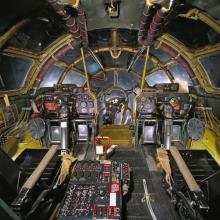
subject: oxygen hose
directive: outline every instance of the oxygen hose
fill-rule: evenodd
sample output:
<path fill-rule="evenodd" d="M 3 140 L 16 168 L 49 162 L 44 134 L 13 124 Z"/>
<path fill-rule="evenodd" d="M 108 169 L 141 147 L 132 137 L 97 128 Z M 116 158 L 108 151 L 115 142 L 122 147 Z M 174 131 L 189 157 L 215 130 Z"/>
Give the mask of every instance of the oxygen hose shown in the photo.
<path fill-rule="evenodd" d="M 147 185 L 146 182 L 145 178 L 144 180 L 143 178 L 143 184 L 145 193 L 145 197 L 148 208 L 150 212 L 151 216 L 153 220 L 157 220 L 156 216 L 153 210 L 150 200 L 150 198 Z"/>

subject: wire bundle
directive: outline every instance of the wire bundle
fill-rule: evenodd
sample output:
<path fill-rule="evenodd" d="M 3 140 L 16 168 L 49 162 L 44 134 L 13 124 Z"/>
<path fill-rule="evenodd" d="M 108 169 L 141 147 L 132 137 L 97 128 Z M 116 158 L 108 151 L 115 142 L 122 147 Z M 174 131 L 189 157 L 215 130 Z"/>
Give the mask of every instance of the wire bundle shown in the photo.
<path fill-rule="evenodd" d="M 16 135 L 19 133 L 17 132 L 21 133 L 26 130 L 27 126 L 28 126 L 28 122 L 30 118 L 30 111 L 22 110 L 22 112 L 20 114 L 17 122 L 6 129 L 1 133 L 1 137 L 4 136 L 11 136 Z"/>
<path fill-rule="evenodd" d="M 211 129 L 219 138 L 220 136 L 220 122 L 218 118 L 214 115 L 213 111 L 209 111 L 203 110 L 203 116 L 207 127 Z"/>

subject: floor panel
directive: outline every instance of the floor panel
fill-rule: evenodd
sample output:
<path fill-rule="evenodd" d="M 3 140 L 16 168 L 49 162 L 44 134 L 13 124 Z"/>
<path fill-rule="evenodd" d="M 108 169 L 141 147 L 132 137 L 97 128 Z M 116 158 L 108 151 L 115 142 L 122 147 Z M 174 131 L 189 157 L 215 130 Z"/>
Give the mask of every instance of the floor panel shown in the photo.
<path fill-rule="evenodd" d="M 118 148 L 115 153 L 110 159 L 122 162 L 128 162 L 130 166 L 131 170 L 131 180 L 130 193 L 124 197 L 124 205 L 123 212 L 124 220 L 134 220 L 152 219 L 151 215 L 145 201 L 143 199 L 145 195 L 144 193 L 143 180 L 144 179 L 146 180 L 148 189 L 150 196 L 152 206 L 156 216 L 158 220 L 177 220 L 179 219 L 173 208 L 172 204 L 170 204 L 169 198 L 164 188 L 162 183 L 161 174 L 153 169 L 149 169 L 149 160 L 147 164 L 147 158 L 150 157 L 151 159 L 151 167 L 155 167 L 155 165 L 152 165 L 152 159 L 154 156 L 151 151 L 146 151 L 141 145 L 137 148 Z"/>

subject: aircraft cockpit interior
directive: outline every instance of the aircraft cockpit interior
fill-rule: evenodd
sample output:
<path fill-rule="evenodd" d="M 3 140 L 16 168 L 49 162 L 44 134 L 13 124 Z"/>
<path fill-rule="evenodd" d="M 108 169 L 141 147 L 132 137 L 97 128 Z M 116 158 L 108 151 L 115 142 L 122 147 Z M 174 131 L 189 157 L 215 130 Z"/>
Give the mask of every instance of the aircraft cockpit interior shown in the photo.
<path fill-rule="evenodd" d="M 216 0 L 207 1 L 203 0 L 84 0 L 9 0 L 1 6 L 0 21 L 0 220 L 7 220 L 174 220 L 218 220 L 220 215 L 220 73 L 220 3 Z"/>

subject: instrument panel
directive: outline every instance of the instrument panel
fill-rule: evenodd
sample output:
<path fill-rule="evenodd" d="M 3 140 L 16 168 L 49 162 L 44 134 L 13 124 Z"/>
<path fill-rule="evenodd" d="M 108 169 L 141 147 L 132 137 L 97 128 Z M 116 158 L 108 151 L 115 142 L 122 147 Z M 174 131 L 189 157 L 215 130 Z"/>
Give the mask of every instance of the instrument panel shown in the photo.
<path fill-rule="evenodd" d="M 82 94 L 77 94 L 75 100 L 76 98 L 76 110 L 79 115 L 84 114 L 95 114 L 95 106 L 94 101 L 90 95 L 85 93 L 80 93 Z"/>
<path fill-rule="evenodd" d="M 75 98 L 70 95 L 58 93 L 50 93 L 43 96 L 43 104 L 42 104 L 44 116 L 50 118 L 64 118 L 68 116 L 73 116 L 76 114 L 75 103 Z"/>
<path fill-rule="evenodd" d="M 122 163 L 114 161 L 79 161 L 77 164 L 68 184 L 67 189 L 58 214 L 58 220 L 75 219 L 89 220 L 96 219 L 107 219 L 105 220 L 113 219 L 117 220 L 121 219 L 122 209 L 122 195 L 127 194 L 130 184 L 130 169 L 128 163 Z"/>
<path fill-rule="evenodd" d="M 140 95 L 137 99 L 136 106 L 137 116 L 140 117 L 148 115 L 150 116 L 154 115 L 159 114 L 165 105 L 171 107 L 172 109 L 173 114 L 180 116 L 184 116 L 188 111 L 190 107 L 192 101 L 190 96 L 188 93 L 168 92 L 160 92 L 154 91 L 156 92 L 145 92 Z"/>
<path fill-rule="evenodd" d="M 137 102 L 137 112 L 141 114 L 156 114 L 157 109 L 156 105 L 157 99 L 156 93 L 146 93 L 148 94 L 142 93 L 144 94 L 140 94 L 142 95 L 138 97 Z"/>
<path fill-rule="evenodd" d="M 77 87 L 74 85 L 55 85 L 54 88 L 54 92 L 47 93 L 43 95 L 43 103 L 42 105 L 45 116 L 49 117 L 60 118 L 65 115 L 76 117 L 82 117 L 86 115 L 95 115 L 95 102 L 93 97 L 86 91 L 81 87 Z M 62 112 L 66 112 L 66 114 L 62 114 Z"/>

